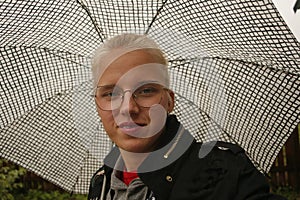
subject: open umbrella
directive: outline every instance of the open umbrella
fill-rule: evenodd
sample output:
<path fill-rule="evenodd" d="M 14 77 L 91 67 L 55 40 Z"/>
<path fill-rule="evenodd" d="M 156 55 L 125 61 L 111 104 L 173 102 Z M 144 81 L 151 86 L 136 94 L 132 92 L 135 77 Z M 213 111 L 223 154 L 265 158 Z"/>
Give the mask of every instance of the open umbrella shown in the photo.
<path fill-rule="evenodd" d="M 176 92 L 176 108 L 174 112 L 187 129 L 200 141 L 222 140 L 239 144 L 243 147 L 254 164 L 263 172 L 268 172 L 279 151 L 300 120 L 300 45 L 278 12 L 271 0 L 235 0 L 231 1 L 211 0 L 175 0 L 153 1 L 135 0 L 131 1 L 117 0 L 77 0 L 48 0 L 32 1 L 0 0 L 0 64 L 0 111 L 0 156 L 19 164 L 68 191 L 87 193 L 90 177 L 101 164 L 103 158 L 112 147 L 97 117 L 95 106 L 90 94 L 92 87 L 91 69 L 90 63 L 93 51 L 107 38 L 119 33 L 128 32 L 147 34 L 158 42 L 168 57 L 171 80 L 171 88 Z"/>

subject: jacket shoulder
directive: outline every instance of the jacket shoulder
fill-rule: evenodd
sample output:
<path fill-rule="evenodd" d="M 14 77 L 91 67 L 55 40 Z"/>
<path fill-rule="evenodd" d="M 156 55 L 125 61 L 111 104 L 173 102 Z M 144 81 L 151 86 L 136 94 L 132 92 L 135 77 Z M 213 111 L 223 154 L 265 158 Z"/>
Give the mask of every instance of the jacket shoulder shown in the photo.
<path fill-rule="evenodd" d="M 211 141 L 213 142 L 200 143 L 196 143 L 196 148 L 198 152 L 199 150 L 199 158 L 202 158 L 209 154 L 219 154 L 220 151 L 226 154 L 230 154 L 234 155 L 243 154 L 245 153 L 244 149 L 242 148 L 238 145 L 230 143 L 219 141 Z"/>
<path fill-rule="evenodd" d="M 238 145 L 224 142 L 214 141 L 216 142 L 198 143 L 194 143 L 188 155 L 181 166 L 180 170 L 176 170 L 174 174 L 174 185 L 172 189 L 171 199 L 187 199 L 191 196 L 196 197 L 192 199 L 212 199 L 216 200 L 227 199 L 275 199 L 282 199 L 269 193 L 269 186 L 265 176 L 257 170 L 248 157 L 243 149 Z"/>
<path fill-rule="evenodd" d="M 244 149 L 238 145 L 236 144 L 229 143 L 220 141 L 217 141 L 215 145 L 215 147 L 221 150 L 228 150 L 235 154 L 242 153 L 244 153 Z"/>

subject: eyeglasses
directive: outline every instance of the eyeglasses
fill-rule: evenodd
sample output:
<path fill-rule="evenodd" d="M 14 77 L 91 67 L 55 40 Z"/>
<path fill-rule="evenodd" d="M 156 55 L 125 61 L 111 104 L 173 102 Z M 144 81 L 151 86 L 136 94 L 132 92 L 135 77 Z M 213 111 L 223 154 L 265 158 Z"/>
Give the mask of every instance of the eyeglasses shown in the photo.
<path fill-rule="evenodd" d="M 115 110 L 116 109 L 120 108 L 121 105 L 124 99 L 125 94 L 126 92 L 130 92 L 136 104 L 144 108 L 149 108 L 155 104 L 159 104 L 161 101 L 162 97 L 162 93 L 164 90 L 168 90 L 168 89 L 159 84 L 154 83 L 150 83 L 141 86 L 133 90 L 127 89 L 129 90 L 124 90 L 120 88 L 117 86 L 112 85 L 100 86 L 97 87 L 95 93 L 95 99 L 96 103 L 100 109 L 107 111 Z"/>

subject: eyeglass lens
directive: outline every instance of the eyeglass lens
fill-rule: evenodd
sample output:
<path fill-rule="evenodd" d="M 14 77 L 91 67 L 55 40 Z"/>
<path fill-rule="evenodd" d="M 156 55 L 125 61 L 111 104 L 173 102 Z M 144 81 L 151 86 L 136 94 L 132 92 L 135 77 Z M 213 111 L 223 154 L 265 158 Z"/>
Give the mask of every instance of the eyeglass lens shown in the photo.
<path fill-rule="evenodd" d="M 148 108 L 156 104 L 160 103 L 161 99 L 162 91 L 164 88 L 163 86 L 159 84 L 152 83 L 150 84 L 146 84 L 139 87 L 133 90 L 123 90 L 117 86 L 110 85 L 106 86 L 98 86 L 96 90 L 95 96 L 97 105 L 103 110 L 114 110 L 120 108 L 121 105 L 124 99 L 125 93 L 129 92 L 133 95 L 131 95 L 137 104 L 142 107 Z"/>

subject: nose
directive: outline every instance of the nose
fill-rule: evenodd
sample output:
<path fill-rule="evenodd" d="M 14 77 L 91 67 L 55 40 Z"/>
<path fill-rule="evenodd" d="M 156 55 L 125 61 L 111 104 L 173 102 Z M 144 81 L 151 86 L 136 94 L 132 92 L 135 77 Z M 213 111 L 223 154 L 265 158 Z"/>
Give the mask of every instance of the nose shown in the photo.
<path fill-rule="evenodd" d="M 120 111 L 118 111 L 122 114 L 127 114 L 132 115 L 130 114 L 138 113 L 139 109 L 139 107 L 135 101 L 131 92 L 129 91 L 124 91 L 123 101 L 122 102 L 120 107 Z"/>

